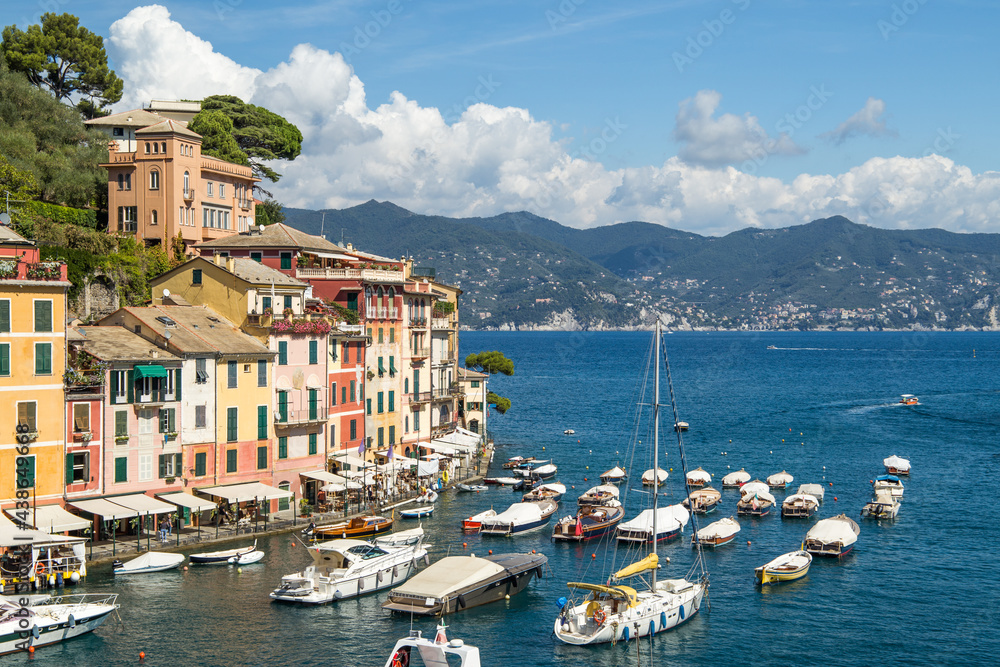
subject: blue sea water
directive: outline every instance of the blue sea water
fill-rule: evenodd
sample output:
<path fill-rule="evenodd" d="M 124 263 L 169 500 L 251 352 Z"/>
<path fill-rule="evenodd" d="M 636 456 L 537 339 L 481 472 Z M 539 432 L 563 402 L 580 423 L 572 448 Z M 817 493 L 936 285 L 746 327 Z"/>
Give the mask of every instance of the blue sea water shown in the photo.
<path fill-rule="evenodd" d="M 753 568 L 797 546 L 814 520 L 783 520 L 777 510 L 760 519 L 743 519 L 737 540 L 705 555 L 711 582 L 708 607 L 679 629 L 636 643 L 579 648 L 561 645 L 551 634 L 559 599 L 570 580 L 601 581 L 607 574 L 603 552 L 595 545 L 552 544 L 545 529 L 512 538 L 463 537 L 459 520 L 492 505 L 500 510 L 520 497 L 500 488 L 477 494 L 443 493 L 427 528 L 434 558 L 450 553 L 539 550 L 550 558 L 545 577 L 509 601 L 448 616 L 449 634 L 481 648 L 484 665 L 715 665 L 736 662 L 749 665 L 809 664 L 1000 665 L 1000 567 L 996 563 L 1000 419 L 1000 335 L 982 333 L 699 333 L 665 335 L 680 418 L 692 426 L 683 436 L 689 465 L 713 472 L 718 489 L 723 474 L 743 467 L 761 480 L 784 468 L 800 483 L 823 483 L 828 493 L 816 519 L 844 512 L 860 521 L 861 533 L 854 552 L 840 560 L 816 559 L 806 579 L 761 590 L 753 585 Z M 122 622 L 112 621 L 92 635 L 23 656 L 3 657 L 4 664 L 68 665 L 134 665 L 145 650 L 145 665 L 383 665 L 393 643 L 410 629 L 410 620 L 381 612 L 384 593 L 319 608 L 299 608 L 270 604 L 267 594 L 284 574 L 301 569 L 310 558 L 287 534 L 260 540 L 267 559 L 238 573 L 231 567 L 200 568 L 114 581 L 108 567 L 96 568 L 81 590 L 120 592 Z M 515 376 L 492 378 L 490 388 L 512 400 L 512 410 L 489 423 L 498 444 L 495 465 L 516 454 L 552 457 L 570 491 L 557 517 L 574 512 L 575 496 L 593 485 L 601 471 L 627 461 L 633 406 L 651 337 L 648 333 L 461 333 L 462 352 L 499 348 L 517 364 Z M 897 521 L 862 521 L 858 514 L 890 453 L 911 459 L 913 467 Z M 671 504 L 684 497 L 676 439 L 668 427 L 660 432 L 666 467 L 674 469 L 663 490 Z M 684 576 L 693 559 L 689 526 L 682 538 L 660 546 L 670 561 L 660 576 Z M 700 524 L 734 514 L 737 492 L 726 490 L 720 509 Z M 896 404 L 901 393 L 917 394 L 921 405 L 905 407 Z M 628 516 L 634 516 L 643 494 L 630 492 Z M 414 626 L 430 634 L 435 622 L 417 619 Z M 636 457 L 634 478 L 652 465 Z"/>

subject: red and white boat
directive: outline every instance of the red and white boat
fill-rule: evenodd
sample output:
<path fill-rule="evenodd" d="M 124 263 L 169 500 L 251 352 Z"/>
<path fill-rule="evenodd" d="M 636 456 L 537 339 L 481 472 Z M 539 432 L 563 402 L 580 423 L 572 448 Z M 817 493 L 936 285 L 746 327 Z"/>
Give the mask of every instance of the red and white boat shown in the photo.
<path fill-rule="evenodd" d="M 462 522 L 463 531 L 468 532 L 480 532 L 482 525 L 482 521 L 485 519 L 490 519 L 496 516 L 497 512 L 493 508 L 469 517 Z"/>
<path fill-rule="evenodd" d="M 918 399 L 915 395 L 909 394 L 902 394 L 899 403 L 903 405 L 919 405 Z"/>

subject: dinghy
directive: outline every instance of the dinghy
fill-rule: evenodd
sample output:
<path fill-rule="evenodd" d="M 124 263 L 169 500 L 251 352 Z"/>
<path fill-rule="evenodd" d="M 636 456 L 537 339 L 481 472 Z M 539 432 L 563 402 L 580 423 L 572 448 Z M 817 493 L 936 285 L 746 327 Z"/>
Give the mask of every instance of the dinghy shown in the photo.
<path fill-rule="evenodd" d="M 263 559 L 265 555 L 264 551 L 256 550 L 254 551 L 229 558 L 227 562 L 234 565 L 244 565 L 256 563 Z"/>
<path fill-rule="evenodd" d="M 163 571 L 178 568 L 185 559 L 184 554 L 168 553 L 149 551 L 125 563 L 117 559 L 113 565 L 113 574 L 118 575 L 129 575 Z"/>
<path fill-rule="evenodd" d="M 740 487 L 751 479 L 751 475 L 741 468 L 740 470 L 729 473 L 722 478 L 722 488 L 738 488 Z"/>
<path fill-rule="evenodd" d="M 537 502 L 527 502 L 515 503 L 503 512 L 481 520 L 480 533 L 486 535 L 512 535 L 524 532 L 540 527 L 547 523 L 558 507 L 558 503 L 548 500 Z"/>
<path fill-rule="evenodd" d="M 557 502 L 562 498 L 566 491 L 566 486 L 558 483 L 544 483 L 529 492 L 523 495 L 522 500 L 525 502 L 537 502 L 543 500 L 549 500 Z"/>
<path fill-rule="evenodd" d="M 767 484 L 772 489 L 785 489 L 788 484 L 792 483 L 794 479 L 792 475 L 783 470 L 779 473 L 773 474 L 767 478 Z"/>
<path fill-rule="evenodd" d="M 797 551 L 784 554 L 755 570 L 755 579 L 760 586 L 799 579 L 807 574 L 812 561 L 812 555 L 805 551 Z"/>
<path fill-rule="evenodd" d="M 692 537 L 692 544 L 701 544 L 705 546 L 715 547 L 723 545 L 732 541 L 741 528 L 738 522 L 734 518 L 730 517 L 721 519 L 710 524 L 699 530 Z"/>
<path fill-rule="evenodd" d="M 492 508 L 490 509 L 471 516 L 463 521 L 462 527 L 464 532 L 479 532 L 483 520 L 490 519 L 496 516 L 497 512 Z"/>
<path fill-rule="evenodd" d="M 399 513 L 402 518 L 413 519 L 423 518 L 432 515 L 434 509 L 434 505 L 425 505 L 420 507 L 402 510 Z"/>
<path fill-rule="evenodd" d="M 688 487 L 702 487 L 706 484 L 710 483 L 712 479 L 711 474 L 705 471 L 700 467 L 687 473 L 686 479 Z"/>
<path fill-rule="evenodd" d="M 189 559 L 192 564 L 223 564 L 228 563 L 229 559 L 233 557 L 238 557 L 252 552 L 256 550 L 256 539 L 253 545 L 247 547 L 237 548 L 213 552 L 209 552 L 194 554 L 190 554 Z"/>

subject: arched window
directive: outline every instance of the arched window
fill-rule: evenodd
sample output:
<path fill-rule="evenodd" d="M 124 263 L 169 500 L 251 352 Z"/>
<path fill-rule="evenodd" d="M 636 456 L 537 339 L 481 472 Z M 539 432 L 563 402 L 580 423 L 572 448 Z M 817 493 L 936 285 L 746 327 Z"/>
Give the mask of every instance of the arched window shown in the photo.
<path fill-rule="evenodd" d="M 151 210 L 151 215 L 150 224 L 153 225 L 157 225 L 158 223 L 158 218 L 157 211 L 155 210 Z"/>
<path fill-rule="evenodd" d="M 183 175 L 183 188 L 185 196 L 190 189 L 190 177 L 189 172 L 185 171 Z"/>
<path fill-rule="evenodd" d="M 161 147 L 161 152 L 165 154 L 167 151 L 167 144 L 166 142 L 162 142 Z"/>
<path fill-rule="evenodd" d="M 122 174 L 118 174 L 117 177 L 118 186 L 118 190 L 123 190 L 124 188 L 124 175 Z"/>
<path fill-rule="evenodd" d="M 150 144 L 149 142 L 145 142 L 145 153 L 148 154 L 150 153 Z"/>
<path fill-rule="evenodd" d="M 385 309 L 385 302 L 384 291 L 382 287 L 380 286 L 377 291 L 377 305 L 380 310 Z"/>
<path fill-rule="evenodd" d="M 365 300 L 367 308 L 373 308 L 374 306 L 372 299 L 372 292 L 370 287 L 365 287 Z"/>
<path fill-rule="evenodd" d="M 152 170 L 150 173 L 150 190 L 158 190 L 160 187 L 160 175 L 158 170 Z"/>

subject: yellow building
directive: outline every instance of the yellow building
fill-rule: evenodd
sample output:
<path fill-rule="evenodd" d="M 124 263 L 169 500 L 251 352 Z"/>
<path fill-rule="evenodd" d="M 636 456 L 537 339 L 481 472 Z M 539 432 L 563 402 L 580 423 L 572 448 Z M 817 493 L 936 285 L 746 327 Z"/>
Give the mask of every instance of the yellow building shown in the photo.
<path fill-rule="evenodd" d="M 19 490 L 23 499 L 36 505 L 57 502 L 62 498 L 64 485 L 65 413 L 63 376 L 66 362 L 66 335 L 65 320 L 68 282 L 65 262 L 39 262 L 39 249 L 4 226 L 0 226 L 0 506 L 7 509 L 15 506 Z"/>

